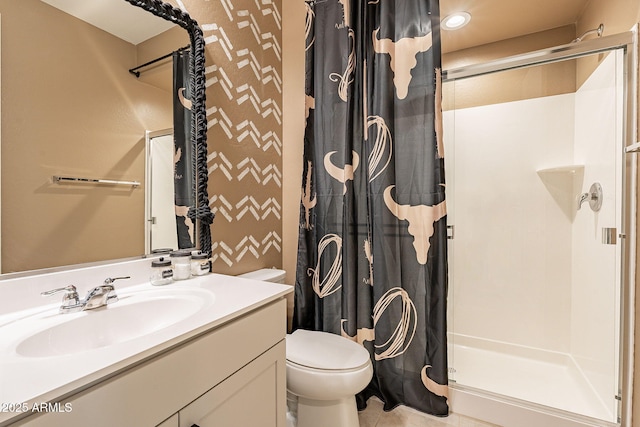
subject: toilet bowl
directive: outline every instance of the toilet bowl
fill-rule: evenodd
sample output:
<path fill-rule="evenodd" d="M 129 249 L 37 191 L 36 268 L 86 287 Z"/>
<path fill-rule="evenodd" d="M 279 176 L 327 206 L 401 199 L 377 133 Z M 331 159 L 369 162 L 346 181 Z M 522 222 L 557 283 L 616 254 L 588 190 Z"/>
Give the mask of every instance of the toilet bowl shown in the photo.
<path fill-rule="evenodd" d="M 344 337 L 332 333 L 299 329 L 286 336 L 286 373 L 288 414 L 287 414 L 288 427 L 359 427 L 355 395 L 366 387 L 372 378 L 373 368 L 368 351 L 362 346 Z M 275 269 L 264 269 L 244 274 L 240 276 L 257 280 L 283 283 L 284 271 Z"/>
<path fill-rule="evenodd" d="M 288 408 L 296 413 L 297 427 L 355 427 L 359 425 L 355 394 L 364 389 L 372 378 L 373 370 L 367 349 L 343 337 L 325 332 L 297 330 L 286 337 L 286 361 L 287 389 L 290 394 L 289 405 L 295 404 L 297 408 Z"/>

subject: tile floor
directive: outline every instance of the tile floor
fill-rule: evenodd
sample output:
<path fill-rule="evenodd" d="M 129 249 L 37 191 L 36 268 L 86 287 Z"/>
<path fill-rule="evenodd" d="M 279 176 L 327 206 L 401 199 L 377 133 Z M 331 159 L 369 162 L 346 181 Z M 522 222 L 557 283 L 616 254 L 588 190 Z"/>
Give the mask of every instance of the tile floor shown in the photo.
<path fill-rule="evenodd" d="M 455 414 L 451 414 L 447 417 L 439 417 L 431 416 L 401 405 L 389 412 L 384 412 L 382 402 L 378 399 L 373 397 L 368 400 L 367 408 L 359 414 L 360 427 L 499 427 L 492 424 L 485 423 L 480 421 Z"/>

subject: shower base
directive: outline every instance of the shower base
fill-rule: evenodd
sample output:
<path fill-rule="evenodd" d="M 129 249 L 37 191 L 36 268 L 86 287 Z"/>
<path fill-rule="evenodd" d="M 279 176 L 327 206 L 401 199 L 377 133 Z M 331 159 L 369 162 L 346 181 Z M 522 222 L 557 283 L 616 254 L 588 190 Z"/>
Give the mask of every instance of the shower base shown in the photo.
<path fill-rule="evenodd" d="M 485 420 L 506 427 L 519 427 L 547 425 L 567 427 L 615 425 L 616 416 L 599 397 L 569 354 L 545 351 L 462 336 L 456 335 L 450 337 L 449 364 L 451 371 L 451 407 L 453 412 Z"/>

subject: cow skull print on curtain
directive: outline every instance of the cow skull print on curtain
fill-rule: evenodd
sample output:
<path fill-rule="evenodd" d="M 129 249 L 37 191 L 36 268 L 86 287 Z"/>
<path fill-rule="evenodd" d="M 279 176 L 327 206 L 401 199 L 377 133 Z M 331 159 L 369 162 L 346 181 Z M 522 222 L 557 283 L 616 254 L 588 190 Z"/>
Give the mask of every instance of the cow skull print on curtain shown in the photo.
<path fill-rule="evenodd" d="M 371 383 L 358 397 L 359 407 L 364 407 L 367 398 L 376 394 L 384 403 L 386 411 L 401 403 L 431 414 L 448 414 L 446 326 L 447 264 L 446 218 L 441 116 L 439 0 L 307 0 L 306 51 L 306 121 L 300 227 L 295 296 L 294 328 L 329 331 L 361 343 L 371 354 L 375 372 Z"/>

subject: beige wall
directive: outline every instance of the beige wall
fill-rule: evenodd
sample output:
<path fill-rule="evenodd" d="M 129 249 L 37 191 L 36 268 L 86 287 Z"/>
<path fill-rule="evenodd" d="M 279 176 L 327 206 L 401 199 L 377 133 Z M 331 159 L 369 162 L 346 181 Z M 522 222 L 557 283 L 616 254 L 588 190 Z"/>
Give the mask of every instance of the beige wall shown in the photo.
<path fill-rule="evenodd" d="M 305 99 L 304 95 L 305 85 L 305 41 L 304 37 L 305 9 L 304 1 L 296 1 L 289 4 L 284 13 L 283 20 L 283 78 L 285 82 L 283 93 L 283 98 L 287 101 L 284 106 L 283 137 L 283 172 L 285 177 L 283 189 L 283 268 L 286 272 L 286 283 L 295 284 L 295 280 L 297 260 L 298 238 L 300 219 L 299 215 L 303 167 L 302 163 L 304 146 L 303 142 L 305 123 Z M 293 294 L 288 297 L 288 318 L 290 326 L 293 313 Z"/>
<path fill-rule="evenodd" d="M 282 163 L 283 157 L 282 125 L 283 115 L 282 40 L 281 17 L 284 11 L 280 0 L 261 2 L 250 0 L 235 0 L 232 9 L 220 1 L 183 0 L 184 7 L 203 29 L 205 40 L 207 99 L 209 184 L 208 188 L 211 210 L 217 215 L 211 228 L 213 271 L 233 275 L 261 268 L 282 267 L 283 227 L 283 214 L 282 201 L 284 176 Z"/>
<path fill-rule="evenodd" d="M 456 81 L 455 86 L 444 84 L 443 110 L 453 109 L 454 100 L 456 108 L 464 108 L 481 105 L 499 103 L 576 92 L 575 61 L 565 61 L 547 65 L 543 67 L 533 67 Z M 446 70 L 476 64 L 568 43 L 575 38 L 575 30 L 573 24 L 563 27 L 453 52 L 443 54 L 443 67 Z"/>
<path fill-rule="evenodd" d="M 305 88 L 305 40 L 304 36 L 306 7 L 303 1 L 294 1 L 286 8 L 283 18 L 283 29 L 284 51 L 283 59 L 284 97 L 286 99 L 283 134 L 284 149 L 283 158 L 284 173 L 286 178 L 283 194 L 283 267 L 287 272 L 287 283 L 295 284 L 299 223 L 299 215 L 303 167 L 302 163 L 304 146 L 303 142 L 305 123 L 304 108 L 305 98 L 304 94 Z"/>
<path fill-rule="evenodd" d="M 51 175 L 59 175 L 144 181 L 144 133 L 146 129 L 158 129 L 171 127 L 171 95 L 136 80 L 127 70 L 138 64 L 134 46 L 83 23 L 39 1 L 21 0 L 0 3 L 2 25 L 2 268 L 7 272 L 139 255 L 144 252 L 144 187 L 100 187 L 93 185 L 51 184 Z"/>
<path fill-rule="evenodd" d="M 189 34 L 182 28 L 176 25 L 175 27 L 141 43 L 135 46 L 136 52 L 137 64 L 141 65 L 166 55 L 183 47 L 190 45 Z M 172 57 L 169 57 L 143 68 L 143 71 L 138 79 L 141 82 L 155 86 L 167 92 L 173 91 L 173 62 Z"/>

